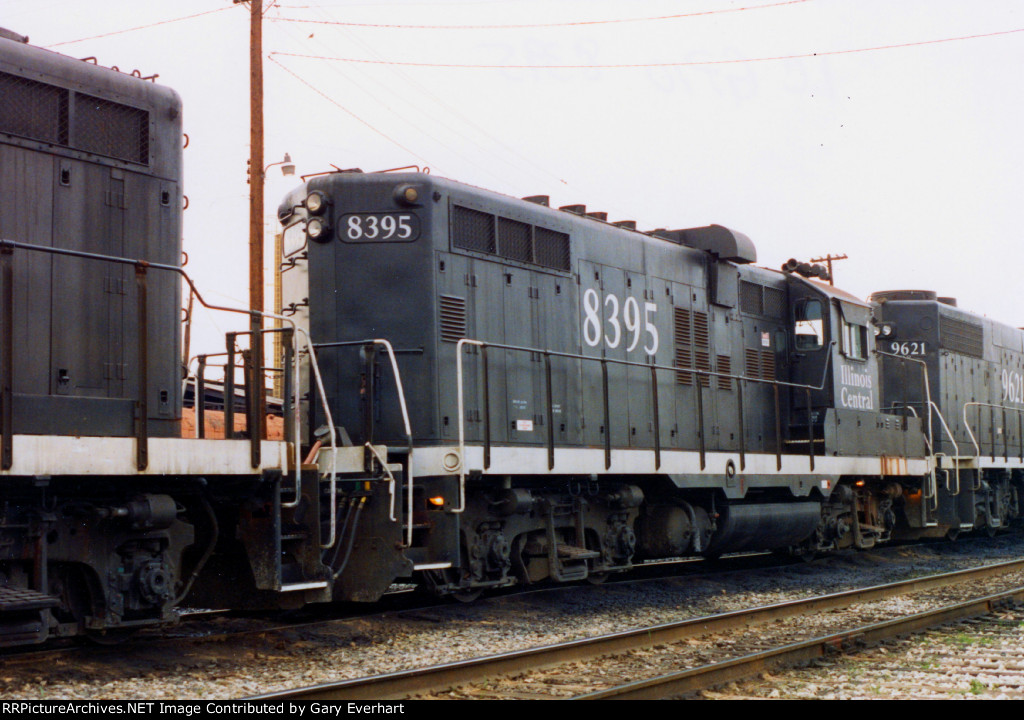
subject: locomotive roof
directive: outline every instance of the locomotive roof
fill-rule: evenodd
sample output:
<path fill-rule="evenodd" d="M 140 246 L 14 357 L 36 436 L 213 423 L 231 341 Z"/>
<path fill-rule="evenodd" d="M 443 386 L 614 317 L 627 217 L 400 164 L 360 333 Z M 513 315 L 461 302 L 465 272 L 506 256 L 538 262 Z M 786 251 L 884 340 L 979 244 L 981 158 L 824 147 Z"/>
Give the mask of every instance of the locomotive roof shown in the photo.
<path fill-rule="evenodd" d="M 172 89 L 143 79 L 139 71 L 123 72 L 117 69 L 104 67 L 89 61 L 82 60 L 0 35 L 0 71 L 52 85 L 94 94 L 98 92 L 124 102 L 154 106 L 169 105 L 179 109 L 181 104 L 179 94 Z"/>

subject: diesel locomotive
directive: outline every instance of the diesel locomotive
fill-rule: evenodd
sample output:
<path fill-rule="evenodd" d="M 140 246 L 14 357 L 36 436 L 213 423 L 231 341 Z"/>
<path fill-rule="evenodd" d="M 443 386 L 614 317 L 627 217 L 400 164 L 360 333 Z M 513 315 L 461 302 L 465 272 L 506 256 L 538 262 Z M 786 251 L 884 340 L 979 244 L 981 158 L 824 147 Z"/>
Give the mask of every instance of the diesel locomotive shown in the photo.
<path fill-rule="evenodd" d="M 938 322 L 949 313 L 933 301 L 909 305 L 903 293 L 881 293 L 868 304 L 814 278 L 794 261 L 780 272 L 755 266 L 756 250 L 747 236 L 721 226 L 645 232 L 577 205 L 551 209 L 545 196 L 515 199 L 425 174 L 344 171 L 314 178 L 287 197 L 278 211 L 283 228 L 282 282 L 288 309 L 312 337 L 332 422 L 353 447 L 365 446 L 368 471 L 378 468 L 383 485 L 345 483 L 343 494 L 368 495 L 359 522 L 375 524 L 369 534 L 349 523 L 352 552 L 334 590 L 339 598 L 378 596 L 403 572 L 442 593 L 470 598 L 485 588 L 547 580 L 599 580 L 641 559 L 784 547 L 806 555 L 846 547 L 866 548 L 897 537 L 954 535 L 963 529 L 998 529 L 1019 515 L 1021 448 L 1012 385 L 1020 360 L 1021 332 L 971 319 Z M 982 369 L 1011 389 L 1001 398 L 983 391 Z M 322 411 L 311 405 L 305 415 L 310 431 L 328 422 Z M 962 422 L 950 420 L 965 400 L 973 408 Z M 969 349 L 959 340 L 966 325 L 976 328 Z M 930 312 L 931 335 L 919 331 Z M 958 444 L 942 435 L 948 425 Z"/>
<path fill-rule="evenodd" d="M 792 261 L 779 271 L 760 267 L 750 238 L 720 225 L 646 232 L 578 205 L 552 209 L 546 196 L 517 199 L 423 173 L 342 171 L 313 176 L 280 204 L 282 312 L 242 312 L 222 351 L 182 359 L 182 287 L 205 302 L 181 267 L 182 159 L 181 104 L 175 93 L 144 78 L 42 50 L 5 31 L 0 36 L 0 431 L 0 647 L 82 634 L 102 639 L 173 621 L 180 606 L 272 609 L 335 601 L 376 601 L 394 582 L 413 582 L 440 595 L 466 600 L 489 588 L 549 581 L 598 581 L 648 559 L 769 549 L 812 555 L 898 539 L 998 531 L 1019 517 L 1024 451 L 1024 333 L 955 308 L 955 302 L 920 290 L 879 293 L 866 303 L 821 281 L 821 273 Z M 267 438 L 261 388 L 272 373 L 279 377 L 281 438 Z M 256 351 L 268 332 L 281 337 L 282 357 L 266 363 Z"/>

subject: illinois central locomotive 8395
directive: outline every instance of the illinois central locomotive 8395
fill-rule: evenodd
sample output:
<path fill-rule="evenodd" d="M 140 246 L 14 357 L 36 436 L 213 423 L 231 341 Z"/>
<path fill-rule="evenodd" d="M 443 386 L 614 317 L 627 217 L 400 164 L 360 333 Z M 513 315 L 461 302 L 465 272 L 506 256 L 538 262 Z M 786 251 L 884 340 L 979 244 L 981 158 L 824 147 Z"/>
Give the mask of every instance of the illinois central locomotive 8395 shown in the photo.
<path fill-rule="evenodd" d="M 1005 473 L 1002 484 L 971 484 L 967 458 L 936 463 L 935 419 L 943 414 L 920 400 L 895 403 L 892 394 L 925 385 L 926 372 L 875 339 L 881 329 L 871 305 L 803 275 L 758 268 L 751 240 L 722 226 L 643 233 L 576 205 L 552 210 L 544 197 L 514 199 L 424 174 L 345 172 L 315 178 L 286 198 L 279 211 L 284 228 L 283 277 L 287 303 L 313 340 L 332 419 L 310 407 L 309 430 L 333 423 L 357 447 L 380 482 L 343 484 L 343 497 L 360 497 L 362 516 L 348 516 L 349 551 L 336 590 L 343 597 L 378 596 L 397 576 L 417 574 L 439 592 L 468 596 L 480 589 L 514 583 L 603 577 L 643 558 L 781 548 L 807 553 L 842 547 L 866 547 L 902 534 L 941 534 L 977 523 L 966 489 L 993 505 L 982 526 L 996 528 L 1018 514 L 1019 471 Z M 946 479 L 955 464 L 962 466 L 960 487 Z"/>

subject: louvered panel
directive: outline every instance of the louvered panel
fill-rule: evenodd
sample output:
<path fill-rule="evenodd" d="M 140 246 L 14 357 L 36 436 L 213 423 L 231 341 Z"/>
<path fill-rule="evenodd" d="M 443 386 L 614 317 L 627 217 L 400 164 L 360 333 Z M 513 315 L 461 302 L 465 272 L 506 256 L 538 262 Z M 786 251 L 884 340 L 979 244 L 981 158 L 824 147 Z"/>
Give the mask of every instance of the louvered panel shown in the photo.
<path fill-rule="evenodd" d="M 745 365 L 746 369 L 745 373 L 746 377 L 756 379 L 762 378 L 760 363 L 760 354 L 757 349 L 747 348 L 745 351 Z"/>
<path fill-rule="evenodd" d="M 705 350 L 699 349 L 694 349 L 695 369 L 711 372 L 711 366 L 710 353 Z M 700 383 L 702 387 L 708 388 L 711 384 L 711 375 L 699 375 Z"/>
<path fill-rule="evenodd" d="M 465 298 L 441 295 L 440 300 L 440 328 L 441 340 L 449 342 L 457 342 L 465 337 L 467 332 L 466 305 Z"/>
<path fill-rule="evenodd" d="M 700 312 L 693 312 L 693 343 L 696 348 L 709 348 L 709 333 L 708 314 Z"/>
<path fill-rule="evenodd" d="M 692 356 L 689 348 L 681 348 L 677 345 L 675 353 L 675 366 L 681 368 L 692 368 Z M 676 383 L 690 387 L 693 383 L 693 375 L 689 372 L 676 372 Z"/>
<path fill-rule="evenodd" d="M 688 345 L 692 343 L 691 322 L 689 310 L 677 307 L 674 310 L 674 328 L 676 345 L 683 344 Z"/>
<path fill-rule="evenodd" d="M 732 375 L 731 364 L 731 357 L 726 355 L 717 355 L 717 372 L 722 374 L 716 376 L 718 389 L 723 390 L 731 390 L 733 386 L 733 380 L 728 377 L 723 377 L 723 375 Z"/>
<path fill-rule="evenodd" d="M 692 368 L 692 355 L 689 347 L 692 341 L 691 318 L 689 309 L 674 307 L 673 321 L 675 346 L 674 365 L 679 368 Z M 693 374 L 686 372 L 676 372 L 676 383 L 688 386 L 693 385 Z"/>
<path fill-rule="evenodd" d="M 761 378 L 769 380 L 774 380 L 776 376 L 775 359 L 775 355 L 773 351 L 769 350 L 761 350 Z"/>

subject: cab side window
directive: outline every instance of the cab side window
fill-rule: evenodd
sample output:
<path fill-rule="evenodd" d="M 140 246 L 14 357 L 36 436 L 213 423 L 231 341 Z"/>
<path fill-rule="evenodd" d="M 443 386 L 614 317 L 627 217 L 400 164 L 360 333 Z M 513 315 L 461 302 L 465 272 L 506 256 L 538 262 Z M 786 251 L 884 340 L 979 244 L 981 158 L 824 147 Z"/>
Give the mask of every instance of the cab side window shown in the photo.
<path fill-rule="evenodd" d="M 817 350 L 824 346 L 824 327 L 822 303 L 816 299 L 806 299 L 800 301 L 795 308 L 795 350 L 800 351 Z"/>
<path fill-rule="evenodd" d="M 843 352 L 848 358 L 858 360 L 867 360 L 867 327 L 848 322 L 844 318 L 842 321 L 842 334 Z"/>

